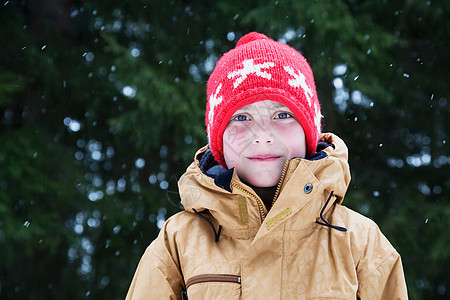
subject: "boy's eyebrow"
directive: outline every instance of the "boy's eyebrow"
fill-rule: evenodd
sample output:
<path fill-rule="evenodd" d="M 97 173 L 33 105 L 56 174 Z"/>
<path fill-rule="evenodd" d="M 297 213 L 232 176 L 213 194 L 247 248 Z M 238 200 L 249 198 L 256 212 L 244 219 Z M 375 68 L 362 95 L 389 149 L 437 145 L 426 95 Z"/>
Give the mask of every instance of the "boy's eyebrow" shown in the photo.
<path fill-rule="evenodd" d="M 267 108 L 272 109 L 280 109 L 285 108 L 290 110 L 287 106 L 282 104 L 282 103 L 277 102 L 275 103 L 274 103 L 270 106 Z"/>
<path fill-rule="evenodd" d="M 265 105 L 265 109 L 275 109 L 286 108 L 290 110 L 288 107 L 283 104 L 278 102 L 273 102 L 275 103 L 272 103 Z M 246 112 L 246 108 L 244 107 L 242 107 L 242 108 L 236 111 L 232 116 L 234 116 L 241 113 Z M 260 109 L 256 108 L 252 108 L 252 110 L 254 110 L 258 111 Z"/>
<path fill-rule="evenodd" d="M 275 108 L 281 108 L 286 107 L 286 106 L 278 102 L 275 104 L 274 103 L 272 107 Z"/>

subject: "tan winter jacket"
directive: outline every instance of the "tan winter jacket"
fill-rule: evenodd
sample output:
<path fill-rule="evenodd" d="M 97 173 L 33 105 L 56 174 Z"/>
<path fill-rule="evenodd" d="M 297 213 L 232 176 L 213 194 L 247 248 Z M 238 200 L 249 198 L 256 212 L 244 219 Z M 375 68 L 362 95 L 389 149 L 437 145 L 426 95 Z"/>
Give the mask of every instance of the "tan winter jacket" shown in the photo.
<path fill-rule="evenodd" d="M 188 299 L 393 299 L 407 299 L 407 292 L 400 256 L 380 231 L 373 221 L 341 205 L 350 180 L 349 167 L 347 161 L 347 148 L 342 140 L 331 134 L 323 134 L 321 140 L 333 145 L 326 148 L 313 160 L 293 159 L 286 164 L 276 201 L 269 213 L 255 192 L 239 180 L 235 172 L 213 178 L 204 174 L 200 169 L 199 158 L 207 151 L 206 146 L 196 154 L 196 158 L 179 181 L 181 200 L 185 210 L 168 219 L 156 240 L 152 242 L 142 257 L 127 295 L 127 299 L 181 299 L 183 291 L 187 291 Z"/>

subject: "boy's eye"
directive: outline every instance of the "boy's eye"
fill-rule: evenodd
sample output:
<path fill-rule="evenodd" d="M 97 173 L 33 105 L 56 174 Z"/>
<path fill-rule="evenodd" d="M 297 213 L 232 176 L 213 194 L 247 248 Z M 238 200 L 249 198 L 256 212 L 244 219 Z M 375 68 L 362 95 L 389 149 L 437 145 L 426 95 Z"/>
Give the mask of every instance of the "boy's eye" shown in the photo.
<path fill-rule="evenodd" d="M 279 113 L 274 117 L 277 119 L 282 119 L 291 118 L 292 116 L 291 114 L 287 113 L 286 113 L 282 112 L 284 113 Z"/>
<path fill-rule="evenodd" d="M 231 120 L 242 121 L 247 121 L 251 119 L 248 116 L 244 115 L 238 115 L 233 117 L 232 116 Z"/>

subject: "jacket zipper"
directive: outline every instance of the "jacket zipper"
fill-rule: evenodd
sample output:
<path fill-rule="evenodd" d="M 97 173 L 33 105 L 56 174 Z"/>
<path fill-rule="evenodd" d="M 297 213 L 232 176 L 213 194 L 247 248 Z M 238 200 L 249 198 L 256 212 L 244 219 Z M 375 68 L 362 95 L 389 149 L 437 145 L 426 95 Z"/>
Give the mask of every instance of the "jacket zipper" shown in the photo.
<path fill-rule="evenodd" d="M 231 183 L 232 186 L 240 190 L 255 199 L 258 205 L 260 214 L 261 222 L 263 222 L 266 216 L 266 214 L 264 210 L 264 205 L 260 199 L 256 196 L 250 192 L 245 189 L 234 183 Z M 287 171 L 289 163 L 289 159 L 285 164 L 283 168 L 281 176 L 276 189 L 274 197 L 272 203 L 272 207 L 276 201 L 278 197 L 283 183 L 286 176 Z"/>
<path fill-rule="evenodd" d="M 284 179 L 285 179 L 289 163 L 289 159 L 285 164 L 283 168 L 281 176 L 275 192 L 274 197 L 272 203 L 272 208 L 275 203 L 279 195 L 281 188 L 282 184 L 284 183 Z"/>
<path fill-rule="evenodd" d="M 255 199 L 258 205 L 260 214 L 261 222 L 263 222 L 266 216 L 266 214 L 264 210 L 264 205 L 260 199 L 256 196 L 250 192 L 245 189 L 234 183 L 231 183 L 232 186 L 240 190 L 246 194 L 250 196 Z"/>
<path fill-rule="evenodd" d="M 237 275 L 223 274 L 201 274 L 203 275 L 198 275 L 191 278 L 187 280 L 186 285 L 186 291 L 191 285 L 195 284 L 209 282 L 221 282 L 236 283 L 241 284 L 241 277 Z"/>

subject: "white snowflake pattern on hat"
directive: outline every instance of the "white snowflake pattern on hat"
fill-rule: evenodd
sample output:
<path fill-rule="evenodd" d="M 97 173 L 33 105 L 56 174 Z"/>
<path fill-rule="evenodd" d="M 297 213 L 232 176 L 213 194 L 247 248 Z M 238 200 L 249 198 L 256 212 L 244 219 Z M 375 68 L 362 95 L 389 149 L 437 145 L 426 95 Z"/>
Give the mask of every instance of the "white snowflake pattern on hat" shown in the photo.
<path fill-rule="evenodd" d="M 311 100 L 313 96 L 313 92 L 311 88 L 307 85 L 305 76 L 299 71 L 297 72 L 290 66 L 284 66 L 284 70 L 290 75 L 294 77 L 295 78 L 289 79 L 288 84 L 292 86 L 293 87 L 297 87 L 301 86 L 304 91 L 307 100 L 310 107 L 311 107 Z"/>
<path fill-rule="evenodd" d="M 321 120 L 323 117 L 323 116 L 320 111 L 320 108 L 318 103 L 315 103 L 314 106 L 315 113 L 314 118 L 314 122 L 317 129 L 320 134 L 321 128 Z"/>
<path fill-rule="evenodd" d="M 233 79 L 231 78 L 237 77 L 233 84 L 234 88 L 237 88 L 250 74 L 254 74 L 257 76 L 270 80 L 272 76 L 272 74 L 268 72 L 262 71 L 262 69 L 266 69 L 274 67 L 275 64 L 272 62 L 267 62 L 259 64 L 254 64 L 254 59 L 247 59 L 242 62 L 243 68 L 229 73 L 227 77 L 229 79 Z"/>
<path fill-rule="evenodd" d="M 222 83 L 220 83 L 216 89 L 215 93 L 211 94 L 209 101 L 209 112 L 208 116 L 209 122 L 209 127 L 211 127 L 213 122 L 214 115 L 214 111 L 215 107 L 219 105 L 223 100 L 223 97 L 217 95 L 219 94 L 222 87 Z"/>

